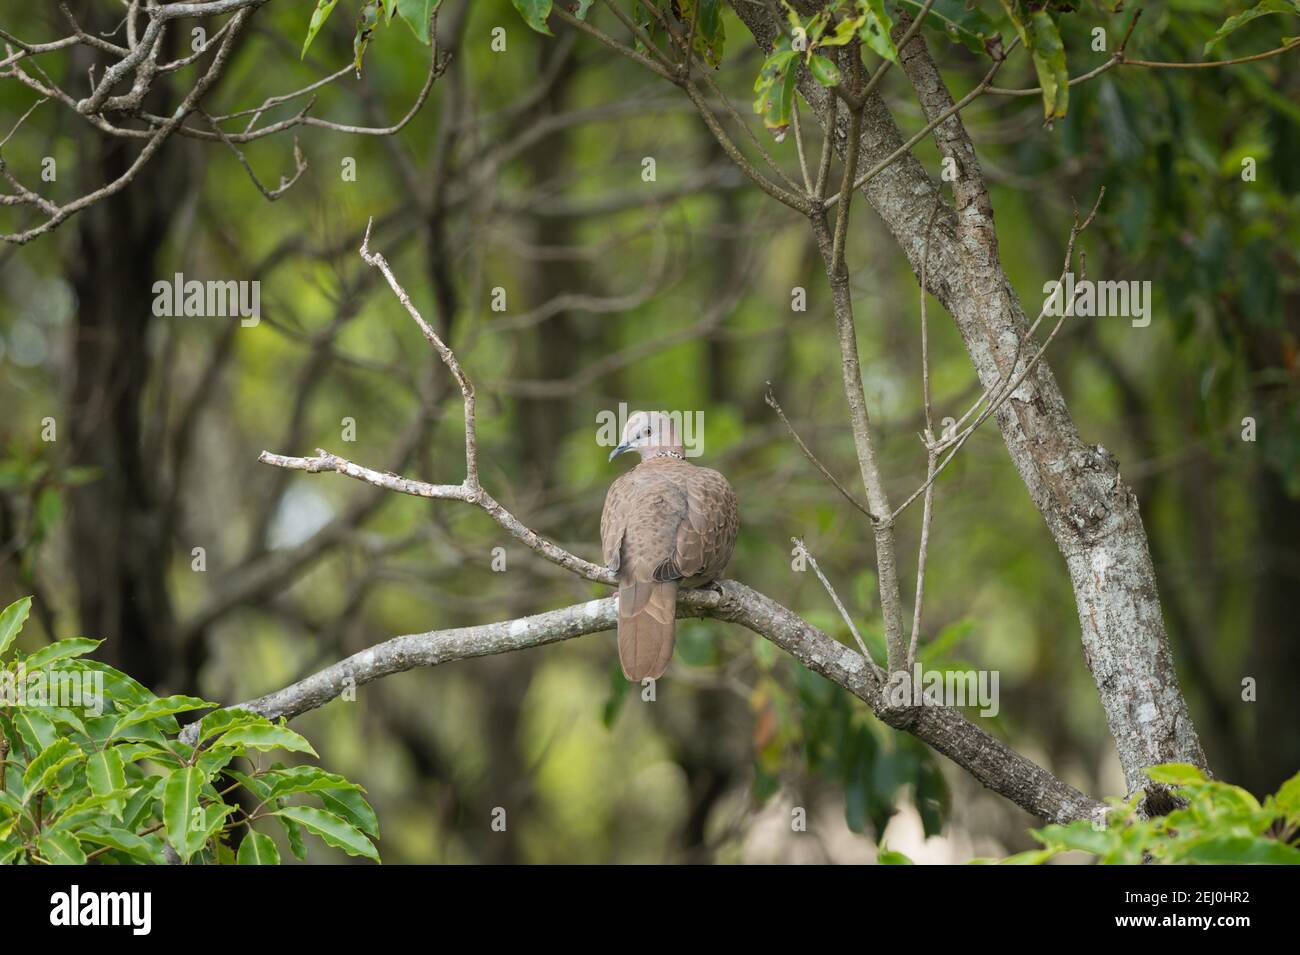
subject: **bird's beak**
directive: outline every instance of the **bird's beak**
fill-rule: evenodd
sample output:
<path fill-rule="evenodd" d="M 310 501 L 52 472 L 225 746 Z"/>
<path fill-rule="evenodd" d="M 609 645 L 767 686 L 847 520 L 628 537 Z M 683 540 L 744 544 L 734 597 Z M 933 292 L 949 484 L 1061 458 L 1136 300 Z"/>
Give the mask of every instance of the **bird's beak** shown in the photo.
<path fill-rule="evenodd" d="M 632 449 L 632 444 L 625 442 L 616 447 L 610 454 L 608 458 L 608 462 L 612 462 L 615 457 Z"/>

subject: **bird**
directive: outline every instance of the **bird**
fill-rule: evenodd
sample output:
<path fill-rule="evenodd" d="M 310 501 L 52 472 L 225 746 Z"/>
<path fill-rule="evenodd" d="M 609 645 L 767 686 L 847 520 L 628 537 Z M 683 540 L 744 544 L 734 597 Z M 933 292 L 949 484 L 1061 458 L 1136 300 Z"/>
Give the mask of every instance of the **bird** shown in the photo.
<path fill-rule="evenodd" d="M 608 490 L 600 522 L 604 564 L 618 575 L 618 651 L 624 677 L 633 682 L 660 678 L 671 660 L 675 641 L 676 603 L 679 587 L 699 587 L 717 580 L 732 556 L 739 523 L 736 495 L 726 478 L 718 471 L 687 462 L 675 416 L 661 412 L 636 411 L 629 415 L 619 443 L 607 460 L 635 450 L 641 462 L 615 480 Z"/>

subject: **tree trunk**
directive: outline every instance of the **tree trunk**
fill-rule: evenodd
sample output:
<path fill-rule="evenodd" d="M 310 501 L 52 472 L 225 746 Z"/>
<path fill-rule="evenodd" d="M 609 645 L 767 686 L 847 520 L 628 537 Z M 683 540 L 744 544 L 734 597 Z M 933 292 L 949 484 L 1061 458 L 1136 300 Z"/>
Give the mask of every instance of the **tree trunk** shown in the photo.
<path fill-rule="evenodd" d="M 1076 597 L 1085 659 L 1092 673 L 1130 792 L 1147 787 L 1144 766 L 1180 760 L 1204 768 L 1205 758 L 1179 687 L 1167 642 L 1151 559 L 1136 498 L 1120 477 L 1117 461 L 1099 446 L 1088 446 L 1080 437 L 1048 364 L 1043 360 L 996 415 L 1003 439 L 1030 495 L 1065 558 Z M 993 388 L 1023 367 L 1034 352 L 1029 346 L 1012 362 L 1029 324 L 1001 266 L 992 209 L 975 152 L 958 115 L 936 126 L 933 136 L 942 154 L 956 160 L 960 178 L 952 185 L 958 210 L 942 205 L 934 223 L 927 274 L 931 291 L 953 315 L 983 388 Z M 908 152 L 861 188 L 920 276 L 925 229 L 939 191 L 917 159 Z M 919 33 L 900 54 L 901 64 L 916 91 L 926 120 L 932 120 L 953 102 Z M 870 168 L 902 145 L 902 136 L 879 94 L 871 94 L 865 109 L 859 168 Z M 733 7 L 763 49 L 770 48 L 776 24 L 762 6 L 733 2 Z M 804 73 L 799 89 L 820 117 L 827 115 L 828 92 Z M 845 152 L 848 123 L 842 113 L 832 132 L 837 151 Z M 896 30 L 906 30 L 906 17 Z"/>
<path fill-rule="evenodd" d="M 153 283 L 160 277 L 158 261 L 170 214 L 181 192 L 175 177 L 185 162 L 179 144 L 153 158 L 148 175 L 79 214 L 66 268 L 78 298 L 70 348 L 71 379 L 66 397 L 65 425 L 70 436 L 70 464 L 97 468 L 97 479 L 69 491 L 69 529 L 82 632 L 105 639 L 103 658 L 147 685 L 155 687 L 166 672 L 173 648 L 174 615 L 167 584 L 170 549 L 159 480 L 159 462 L 147 460 L 144 447 L 144 396 L 151 370 L 148 342 L 153 321 Z M 121 176 L 140 147 L 82 127 L 81 186 L 88 189 Z M 112 29 L 106 18 L 91 16 L 83 22 L 88 30 Z M 163 102 L 151 101 L 148 108 L 166 111 Z M 78 58 L 80 73 L 89 65 Z"/>

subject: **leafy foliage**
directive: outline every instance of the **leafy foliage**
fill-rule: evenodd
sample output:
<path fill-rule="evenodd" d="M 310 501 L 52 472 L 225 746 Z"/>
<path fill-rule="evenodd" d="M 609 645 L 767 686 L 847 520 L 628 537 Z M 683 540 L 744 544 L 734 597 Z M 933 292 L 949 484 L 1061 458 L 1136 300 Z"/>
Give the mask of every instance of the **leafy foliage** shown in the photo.
<path fill-rule="evenodd" d="M 380 23 L 390 24 L 396 15 L 406 22 L 419 40 L 427 45 L 431 42 L 430 23 L 433 15 L 441 4 L 441 0 L 369 0 L 359 6 L 353 46 L 355 71 L 360 74 L 365 52 Z M 304 57 L 339 0 L 318 0 L 311 16 L 300 56 Z M 530 3 L 525 5 L 532 7 L 544 5 L 549 15 L 550 0 L 544 0 L 544 4 Z M 516 5 L 523 13 L 522 0 L 516 0 Z"/>
<path fill-rule="evenodd" d="M 927 15 L 924 26 L 935 32 L 941 33 L 950 41 L 962 44 L 973 53 L 991 55 L 1002 46 L 996 23 L 976 5 L 962 0 L 936 0 Z M 905 11 L 916 17 L 924 6 L 924 0 L 894 0 L 893 6 L 896 11 Z"/>
<path fill-rule="evenodd" d="M 278 749 L 316 755 L 309 742 L 297 733 L 258 714 L 238 709 L 216 710 L 202 717 L 194 746 L 180 741 L 177 716 L 217 705 L 188 695 L 158 698 L 124 673 L 85 657 L 100 641 L 77 638 L 58 642 L 27 656 L 14 652 L 0 666 L 0 771 L 0 863 L 164 863 L 168 844 L 184 862 L 277 864 L 280 855 L 272 839 L 253 825 L 274 819 L 286 832 L 293 853 L 304 859 L 303 829 L 348 854 L 380 861 L 373 840 L 379 837 L 378 823 L 358 784 L 311 765 L 261 767 L 250 754 Z M 14 602 L 0 614 L 0 659 L 10 650 L 30 611 L 30 597 Z M 53 692 L 35 693 L 35 687 L 83 686 L 102 686 L 103 698 L 92 700 L 81 694 L 76 707 L 54 705 Z M 301 795 L 319 799 L 321 807 L 289 803 Z M 236 854 L 229 843 L 242 829 L 243 835 Z M 241 787 L 249 798 L 240 806 L 234 797 Z M 238 760 L 248 764 L 247 772 L 231 768 Z"/>
<path fill-rule="evenodd" d="M 848 828 L 856 833 L 872 832 L 879 838 L 899 805 L 900 799 L 909 789 L 927 836 L 939 834 L 950 810 L 950 795 L 933 753 L 909 736 L 887 732 L 865 710 L 826 679 L 804 668 L 796 666 L 792 690 L 776 673 L 776 659 L 769 661 L 768 675 L 757 684 L 750 704 L 755 713 L 755 796 L 761 803 L 777 791 L 783 778 L 793 783 L 805 775 L 835 783 L 843 789 L 845 818 Z"/>
<path fill-rule="evenodd" d="M 1155 782 L 1175 787 L 1185 805 L 1163 816 L 1146 818 L 1138 810 L 1140 795 L 1126 801 L 1114 800 L 1104 827 L 1082 820 L 1062 826 L 1049 826 L 1032 834 L 1044 848 L 1014 855 L 1003 861 L 1007 864 L 1041 864 L 1065 851 L 1084 851 L 1103 864 L 1175 863 L 1226 864 L 1300 864 L 1300 773 L 1296 774 L 1262 804 L 1246 790 L 1226 783 L 1207 779 L 1201 771 L 1189 765 L 1173 763 L 1149 768 L 1148 773 Z"/>
<path fill-rule="evenodd" d="M 8 441 L 0 458 L 0 506 L 6 511 L 19 557 L 18 571 L 20 583 L 27 589 L 33 585 L 36 560 L 64 514 L 68 491 L 97 479 L 98 473 L 95 468 L 63 466 L 51 452 L 52 442 L 41 441 L 26 445 L 13 441 Z"/>
<path fill-rule="evenodd" d="M 512 4 L 529 27 L 535 31 L 549 36 L 553 35 L 546 22 L 552 10 L 552 0 L 511 0 Z"/>
<path fill-rule="evenodd" d="M 722 13 L 724 4 L 722 0 L 678 0 L 678 6 L 685 29 L 685 35 L 692 38 L 692 47 L 711 67 L 718 68 L 721 63 L 726 37 Z"/>
<path fill-rule="evenodd" d="M 925 4 L 919 0 L 833 0 L 807 20 L 785 3 L 789 34 L 778 37 L 755 82 L 755 109 L 780 142 L 784 137 L 794 92 L 793 74 L 803 61 L 814 78 L 825 87 L 841 83 L 840 69 L 816 50 L 860 41 L 862 51 L 896 62 L 898 56 L 890 32 L 899 14 L 919 15 Z M 1001 16 L 995 19 L 974 3 L 963 0 L 939 0 L 927 11 L 925 26 L 979 54 L 996 60 L 1004 55 L 1000 29 L 1010 25 L 1031 57 L 1042 93 L 1045 121 L 1050 123 L 1068 115 L 1070 76 L 1059 17 L 1078 8 L 1075 0 L 1050 0 L 1046 3 L 1027 0 L 999 0 Z M 1269 14 L 1300 14 L 1300 0 L 1263 0 L 1254 7 L 1228 18 L 1203 48 L 1207 54 L 1222 39 L 1254 20 Z"/>
<path fill-rule="evenodd" d="M 318 33 L 332 12 L 338 0 L 319 0 L 312 14 L 304 41 L 300 57 L 304 57 Z"/>
<path fill-rule="evenodd" d="M 765 126 L 773 133 L 778 142 L 783 140 L 789 124 L 799 65 L 806 65 L 814 79 L 823 86 L 834 87 L 842 81 L 841 71 L 833 59 L 822 52 L 860 40 L 863 50 L 896 62 L 897 53 L 890 35 L 892 21 L 885 9 L 884 0 L 834 0 L 812 17 L 805 19 L 789 6 L 785 7 L 789 32 L 778 37 L 756 80 L 754 110 L 763 117 Z"/>
<path fill-rule="evenodd" d="M 1213 37 L 1205 45 L 1203 51 L 1207 56 L 1219 42 L 1238 29 L 1259 18 L 1271 14 L 1300 14 L 1300 0 L 1262 0 L 1254 6 L 1225 20 Z"/>
<path fill-rule="evenodd" d="M 1067 67 L 1065 50 L 1057 24 L 1048 9 L 1037 3 L 1029 3 L 1024 0 L 1001 0 L 1005 11 L 1025 47 L 1031 55 L 1042 91 L 1045 118 L 1048 122 L 1064 117 L 1067 111 L 1069 94 L 1069 72 Z"/>

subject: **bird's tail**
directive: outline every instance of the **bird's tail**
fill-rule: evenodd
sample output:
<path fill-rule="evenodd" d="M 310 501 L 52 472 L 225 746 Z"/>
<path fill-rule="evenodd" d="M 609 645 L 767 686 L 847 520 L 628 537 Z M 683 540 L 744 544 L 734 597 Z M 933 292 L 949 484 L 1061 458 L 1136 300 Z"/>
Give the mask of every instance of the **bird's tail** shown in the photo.
<path fill-rule="evenodd" d="M 675 640 L 677 581 L 623 581 L 620 586 L 618 608 L 618 650 L 623 673 L 630 681 L 639 682 L 645 679 L 656 679 L 664 673 L 671 659 Z"/>

